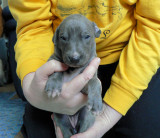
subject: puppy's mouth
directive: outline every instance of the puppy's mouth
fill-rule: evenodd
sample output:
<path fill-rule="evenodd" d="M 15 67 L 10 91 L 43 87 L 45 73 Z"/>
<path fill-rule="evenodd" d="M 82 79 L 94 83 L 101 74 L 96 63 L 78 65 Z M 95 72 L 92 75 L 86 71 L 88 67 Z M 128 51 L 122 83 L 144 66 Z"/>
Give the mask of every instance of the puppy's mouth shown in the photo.
<path fill-rule="evenodd" d="M 63 62 L 70 67 L 77 68 L 82 67 L 86 64 L 85 63 L 81 64 L 76 63 L 78 64 L 67 62 Z"/>
<path fill-rule="evenodd" d="M 63 59 L 64 63 L 70 67 L 79 68 L 77 67 L 82 67 L 86 64 L 87 64 L 88 61 L 86 56 L 82 55 L 78 56 L 67 56 L 63 57 Z"/>

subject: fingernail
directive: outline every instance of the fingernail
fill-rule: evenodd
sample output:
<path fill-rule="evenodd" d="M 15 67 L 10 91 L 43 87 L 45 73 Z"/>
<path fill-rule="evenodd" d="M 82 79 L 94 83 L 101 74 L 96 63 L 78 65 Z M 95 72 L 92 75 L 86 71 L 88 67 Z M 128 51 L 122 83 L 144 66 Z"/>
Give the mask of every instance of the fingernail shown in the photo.
<path fill-rule="evenodd" d="M 96 60 L 99 62 L 101 61 L 101 60 L 98 56 Z"/>

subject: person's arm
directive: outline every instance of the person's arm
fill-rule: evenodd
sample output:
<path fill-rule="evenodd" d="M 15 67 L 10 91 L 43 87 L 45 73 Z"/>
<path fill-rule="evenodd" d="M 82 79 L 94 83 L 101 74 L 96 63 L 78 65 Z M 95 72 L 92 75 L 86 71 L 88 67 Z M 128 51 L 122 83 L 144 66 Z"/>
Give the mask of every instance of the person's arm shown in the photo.
<path fill-rule="evenodd" d="M 128 44 L 123 50 L 120 57 L 119 64 L 114 75 L 113 74 L 111 85 L 104 98 L 104 101 L 113 108 L 122 114 L 125 115 L 126 113 L 135 102 L 139 99 L 142 94 L 142 93 L 148 86 L 149 82 L 160 66 L 160 10 L 160 1 L 158 0 L 151 1 L 149 0 L 137 0 L 137 3 L 133 3 L 133 1 L 130 1 L 130 4 L 136 4 L 135 10 L 134 12 L 134 16 L 137 21 L 137 23 L 134 29 L 133 30 Z"/>
<path fill-rule="evenodd" d="M 17 73 L 19 78 L 23 81 L 24 76 L 31 72 L 34 72 L 47 61 L 50 56 L 53 52 L 53 44 L 52 40 L 53 36 L 52 21 L 54 17 L 50 11 L 51 7 L 51 4 L 49 0 L 35 0 L 37 1 L 29 0 L 9 0 L 8 2 L 10 11 L 17 22 L 17 26 L 16 30 L 17 34 L 17 41 L 15 47 L 15 53 L 17 64 Z"/>

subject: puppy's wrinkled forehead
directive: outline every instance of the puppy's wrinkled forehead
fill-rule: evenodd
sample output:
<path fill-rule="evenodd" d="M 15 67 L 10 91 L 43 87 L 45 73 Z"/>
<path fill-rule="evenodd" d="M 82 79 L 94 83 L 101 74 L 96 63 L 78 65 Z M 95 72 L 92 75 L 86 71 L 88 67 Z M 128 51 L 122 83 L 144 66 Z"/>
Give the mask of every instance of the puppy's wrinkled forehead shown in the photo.
<path fill-rule="evenodd" d="M 88 20 L 88 19 L 83 16 L 79 15 L 80 16 L 71 16 L 68 18 L 67 18 L 62 22 L 60 26 L 60 30 L 58 31 L 60 31 L 60 35 L 64 33 L 72 34 L 79 33 L 93 33 L 94 35 L 94 31 L 93 27 L 92 22 Z"/>

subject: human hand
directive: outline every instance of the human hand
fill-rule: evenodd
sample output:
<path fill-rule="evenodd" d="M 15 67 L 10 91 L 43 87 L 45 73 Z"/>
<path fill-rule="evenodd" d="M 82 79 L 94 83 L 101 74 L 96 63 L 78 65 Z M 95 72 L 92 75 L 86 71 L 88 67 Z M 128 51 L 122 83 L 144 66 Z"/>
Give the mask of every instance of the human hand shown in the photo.
<path fill-rule="evenodd" d="M 105 103 L 103 103 L 103 110 L 101 115 L 97 116 L 96 115 L 96 119 L 94 125 L 86 131 L 87 132 L 77 134 L 72 136 L 71 138 L 100 138 L 107 132 L 119 121 L 122 116 L 121 114 L 109 106 Z"/>
<path fill-rule="evenodd" d="M 102 113 L 98 116 L 96 116 L 96 118 L 95 122 L 91 128 L 90 128 L 85 132 L 77 134 L 72 136 L 71 138 L 100 138 L 107 132 L 119 121 L 122 116 L 121 114 L 109 106 L 107 104 L 103 103 L 103 109 Z M 60 128 L 56 126 L 56 125 L 54 121 L 54 118 L 53 113 L 51 117 L 54 123 L 55 128 L 55 130 L 57 138 L 63 138 L 63 135 Z"/>
<path fill-rule="evenodd" d="M 53 99 L 48 97 L 44 91 L 44 88 L 48 79 L 48 76 L 58 71 L 63 71 L 67 69 L 66 65 L 57 61 L 53 60 L 50 61 L 45 64 L 36 71 L 37 72 L 30 73 L 24 77 L 23 84 L 23 88 L 24 94 L 27 100 L 34 106 L 40 109 L 50 111 L 57 113 L 72 115 L 75 113 L 82 107 L 87 103 L 87 96 L 83 94 L 80 92 L 82 89 L 93 76 L 95 73 L 97 69 L 100 62 L 99 58 L 94 58 L 91 62 L 87 68 L 80 74 L 72 80 L 69 82 L 64 83 L 62 87 L 62 91 L 60 96 Z"/>

